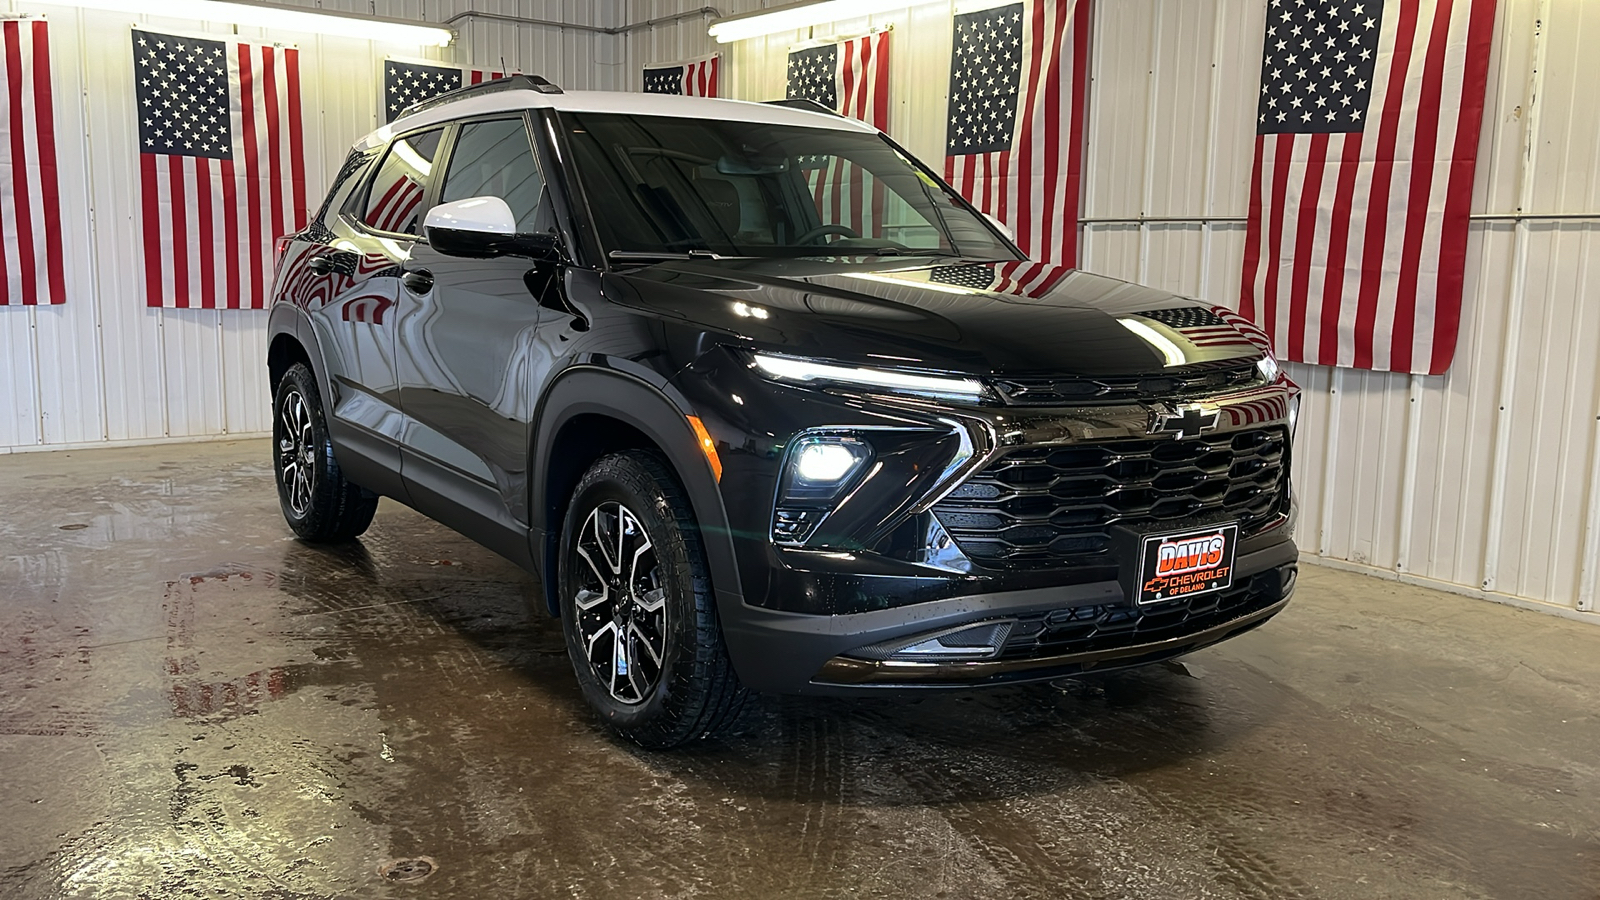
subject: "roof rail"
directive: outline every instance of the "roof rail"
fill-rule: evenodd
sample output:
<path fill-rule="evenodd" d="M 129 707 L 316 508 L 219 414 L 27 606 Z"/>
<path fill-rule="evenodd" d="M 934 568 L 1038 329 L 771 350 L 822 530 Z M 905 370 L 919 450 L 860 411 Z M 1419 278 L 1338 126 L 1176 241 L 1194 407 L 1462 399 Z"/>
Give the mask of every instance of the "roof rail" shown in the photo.
<path fill-rule="evenodd" d="M 458 88 L 412 104 L 401 110 L 396 119 L 457 100 L 465 97 L 510 90 L 534 90 L 541 93 L 560 94 L 564 92 L 559 86 L 538 75 L 513 74 L 496 79 Z"/>
<path fill-rule="evenodd" d="M 762 102 L 767 105 L 781 106 L 806 111 L 823 113 L 835 116 L 841 116 L 838 112 L 814 100 L 806 98 L 790 98 Z"/>

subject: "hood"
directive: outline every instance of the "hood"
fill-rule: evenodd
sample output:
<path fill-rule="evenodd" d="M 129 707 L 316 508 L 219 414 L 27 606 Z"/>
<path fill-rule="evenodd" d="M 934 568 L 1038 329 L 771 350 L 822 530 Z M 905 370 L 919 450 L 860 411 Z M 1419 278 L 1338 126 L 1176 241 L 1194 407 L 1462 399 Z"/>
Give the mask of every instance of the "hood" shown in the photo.
<path fill-rule="evenodd" d="M 729 335 L 731 344 L 808 357 L 983 375 L 1049 374 L 1094 377 L 1150 374 L 1198 363 L 1261 356 L 1265 339 L 1231 312 L 1150 288 L 1076 270 L 1025 262 L 983 263 L 889 259 L 871 261 L 804 259 L 673 261 L 606 276 L 606 297 L 625 306 Z"/>

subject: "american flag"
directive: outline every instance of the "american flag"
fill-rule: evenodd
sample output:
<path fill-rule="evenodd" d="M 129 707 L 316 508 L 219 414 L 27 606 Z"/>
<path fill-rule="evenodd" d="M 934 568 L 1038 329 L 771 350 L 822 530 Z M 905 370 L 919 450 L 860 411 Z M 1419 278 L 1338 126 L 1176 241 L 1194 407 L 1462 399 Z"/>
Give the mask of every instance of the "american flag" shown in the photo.
<path fill-rule="evenodd" d="M 401 60 L 391 57 L 384 60 L 383 82 L 384 86 L 383 119 L 385 123 L 391 122 L 408 106 L 460 88 L 502 78 L 515 73 Z"/>
<path fill-rule="evenodd" d="M 884 132 L 889 126 L 889 30 L 843 41 L 789 51 L 786 98 L 812 100 L 843 115 L 857 118 Z M 815 160 L 808 177 L 823 223 L 845 225 L 863 235 L 883 237 L 884 192 L 868 172 L 842 158 L 828 157 Z"/>
<path fill-rule="evenodd" d="M 651 65 L 643 70 L 643 92 L 706 97 L 718 97 L 718 82 L 720 63 L 720 55 L 713 55 L 681 63 Z"/>
<path fill-rule="evenodd" d="M 142 227 L 147 306 L 188 308 L 266 308 L 275 237 L 302 229 L 307 217 L 298 50 L 178 36 L 134 29 L 132 36 L 140 153 Z"/>
<path fill-rule="evenodd" d="M 1471 194 L 1495 14 L 1495 0 L 1269 0 L 1240 310 L 1263 327 L 1281 359 L 1398 372 L 1441 374 L 1452 361 L 1459 323 Z"/>
<path fill-rule="evenodd" d="M 45 236 L 59 232 L 61 214 L 54 134 L 48 27 L 44 19 L 0 19 L 0 88 L 0 116 L 7 126 L 0 144 L 0 305 L 64 304 L 66 298 L 62 256 Z"/>
<path fill-rule="evenodd" d="M 995 5 L 955 16 L 947 138 L 946 180 L 979 209 L 994 216 L 1014 229 L 1018 246 L 1039 265 L 1031 272 L 1019 272 L 1017 278 L 1025 287 L 1050 274 L 1053 266 L 1076 266 L 1087 82 L 1090 0 L 1028 0 Z"/>

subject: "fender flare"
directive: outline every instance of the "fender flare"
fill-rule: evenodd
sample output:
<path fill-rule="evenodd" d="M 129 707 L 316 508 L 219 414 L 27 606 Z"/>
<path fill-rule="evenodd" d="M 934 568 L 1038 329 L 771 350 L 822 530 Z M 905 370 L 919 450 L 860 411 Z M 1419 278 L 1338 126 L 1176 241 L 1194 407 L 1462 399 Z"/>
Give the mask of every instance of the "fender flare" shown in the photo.
<path fill-rule="evenodd" d="M 718 481 L 686 417 L 695 414 L 687 399 L 663 380 L 655 373 L 625 373 L 603 365 L 585 364 L 570 367 L 557 378 L 541 400 L 532 442 L 529 514 L 531 548 L 551 614 L 559 614 L 556 586 L 559 517 L 565 515 L 566 497 L 558 498 L 554 517 L 544 489 L 550 477 L 552 450 L 565 427 L 575 418 L 589 414 L 606 416 L 635 428 L 653 442 L 667 458 L 684 487 L 695 516 L 720 610 L 728 603 L 743 603 L 732 537 Z"/>
<path fill-rule="evenodd" d="M 281 335 L 287 335 L 295 339 L 305 351 L 309 359 L 318 390 L 325 404 L 332 405 L 334 397 L 326 360 L 308 314 L 304 311 L 287 304 L 281 303 L 274 305 L 269 314 L 268 333 L 268 353 L 273 342 Z"/>

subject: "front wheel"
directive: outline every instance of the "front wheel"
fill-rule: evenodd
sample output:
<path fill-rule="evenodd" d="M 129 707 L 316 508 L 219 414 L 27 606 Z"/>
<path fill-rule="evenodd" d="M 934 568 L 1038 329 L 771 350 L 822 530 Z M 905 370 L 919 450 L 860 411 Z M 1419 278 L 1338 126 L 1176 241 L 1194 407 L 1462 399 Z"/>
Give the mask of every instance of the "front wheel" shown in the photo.
<path fill-rule="evenodd" d="M 585 699 L 613 731 L 649 749 L 667 749 L 714 733 L 733 721 L 746 695 L 728 660 L 716 614 L 715 601 L 691 507 L 666 463 L 654 453 L 632 451 L 602 457 L 580 479 L 564 521 L 558 578 L 563 624 L 568 650 Z"/>
<path fill-rule="evenodd" d="M 315 378 L 302 362 L 291 366 L 277 386 L 274 402 L 273 458 L 281 510 L 291 529 L 302 539 L 320 542 L 334 542 L 352 539 L 367 530 L 375 514 L 379 499 L 344 478 L 334 454 Z"/>

